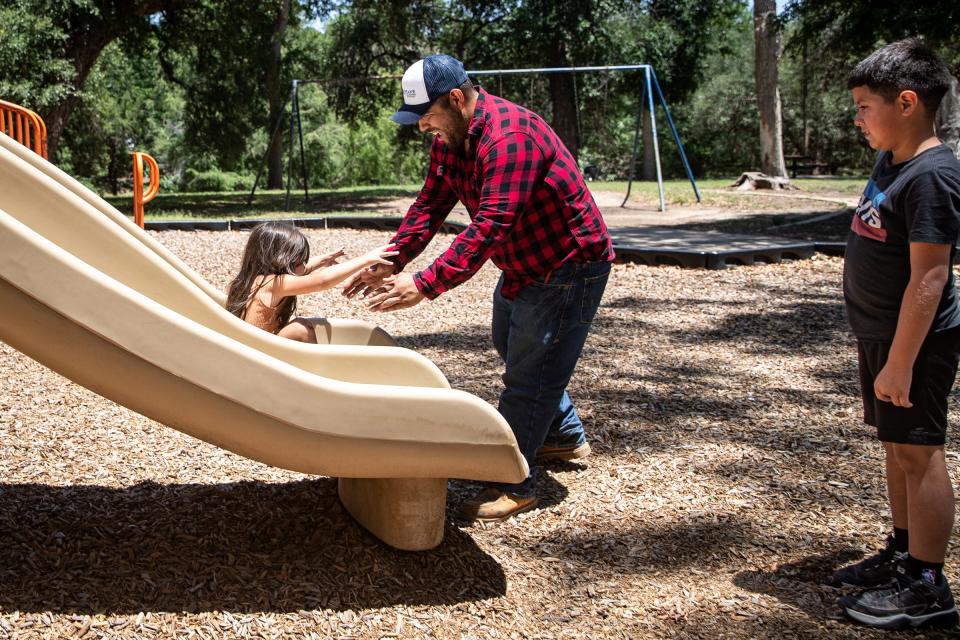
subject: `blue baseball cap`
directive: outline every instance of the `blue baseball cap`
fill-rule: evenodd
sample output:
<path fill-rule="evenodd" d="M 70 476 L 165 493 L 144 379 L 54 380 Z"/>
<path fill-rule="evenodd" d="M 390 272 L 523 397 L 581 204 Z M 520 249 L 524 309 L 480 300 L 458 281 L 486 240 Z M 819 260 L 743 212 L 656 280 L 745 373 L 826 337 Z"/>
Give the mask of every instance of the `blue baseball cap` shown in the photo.
<path fill-rule="evenodd" d="M 401 125 L 415 125 L 438 98 L 458 87 L 468 80 L 463 64 L 449 55 L 439 54 L 429 56 L 416 62 L 406 70 L 401 81 L 404 101 L 403 105 L 390 119 Z"/>

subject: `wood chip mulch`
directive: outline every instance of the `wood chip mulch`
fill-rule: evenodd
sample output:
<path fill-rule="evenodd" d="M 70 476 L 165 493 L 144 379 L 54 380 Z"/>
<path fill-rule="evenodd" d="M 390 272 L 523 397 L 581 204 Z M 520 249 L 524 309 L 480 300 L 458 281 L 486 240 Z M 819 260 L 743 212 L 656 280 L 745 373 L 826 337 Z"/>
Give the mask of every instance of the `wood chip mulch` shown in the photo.
<path fill-rule="evenodd" d="M 570 392 L 587 426 L 593 455 L 577 463 L 552 463 L 541 472 L 541 507 L 497 525 L 469 525 L 449 517 L 443 545 L 430 552 L 406 553 L 387 548 L 358 526 L 339 505 L 334 480 L 265 467 L 164 427 L 75 385 L 0 343 L 0 600 L 0 638 L 458 638 L 885 638 L 917 635 L 875 632 L 843 621 L 834 603 L 841 592 L 824 584 L 834 567 L 878 548 L 888 527 L 880 445 L 860 420 L 854 344 L 846 328 L 840 290 L 841 260 L 817 255 L 814 260 L 713 271 L 617 264 Z M 368 318 L 436 362 L 455 386 L 496 404 L 501 368 L 489 339 L 490 300 L 498 272 L 488 265 L 473 280 L 432 302 L 396 314 L 374 314 L 330 291 L 300 299 L 303 314 Z M 224 287 L 239 262 L 245 233 L 159 232 L 155 236 L 217 286 Z M 351 255 L 387 241 L 382 232 L 310 231 L 315 252 L 343 245 Z M 453 480 L 447 512 L 478 488 L 474 482 Z M 947 572 L 960 584 L 960 536 L 954 535 Z M 440 236 L 412 268 L 423 267 L 449 243 Z M 947 457 L 955 479 L 960 456 L 952 450 Z M 960 436 L 954 410 L 950 438 Z M 942 631 L 924 637 L 957 637 Z"/>

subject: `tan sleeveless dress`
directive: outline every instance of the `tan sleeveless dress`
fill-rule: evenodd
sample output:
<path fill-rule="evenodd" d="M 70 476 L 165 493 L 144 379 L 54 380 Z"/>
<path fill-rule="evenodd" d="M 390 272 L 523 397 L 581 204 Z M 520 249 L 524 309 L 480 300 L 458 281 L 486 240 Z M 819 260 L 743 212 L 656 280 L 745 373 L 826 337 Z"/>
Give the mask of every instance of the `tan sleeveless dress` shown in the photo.
<path fill-rule="evenodd" d="M 243 315 L 244 320 L 258 327 L 271 333 L 276 334 L 282 327 L 279 326 L 279 317 L 277 307 L 272 307 L 268 306 L 261 301 L 259 296 L 259 292 L 255 286 Z"/>

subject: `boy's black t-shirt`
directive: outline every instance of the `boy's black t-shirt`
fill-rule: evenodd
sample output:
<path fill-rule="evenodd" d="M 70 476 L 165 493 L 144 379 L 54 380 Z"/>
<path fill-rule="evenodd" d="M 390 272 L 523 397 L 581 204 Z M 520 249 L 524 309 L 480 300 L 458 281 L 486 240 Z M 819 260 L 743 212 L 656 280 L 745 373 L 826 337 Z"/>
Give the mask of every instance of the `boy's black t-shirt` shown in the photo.
<path fill-rule="evenodd" d="M 901 164 L 891 165 L 892 152 L 881 153 L 854 216 L 847 242 L 844 264 L 844 293 L 849 321 L 855 335 L 863 340 L 893 340 L 903 295 L 910 278 L 909 244 L 913 242 L 951 244 L 949 278 L 941 297 L 930 331 L 937 332 L 960 326 L 960 316 L 953 267 L 960 222 L 960 163 L 946 145 L 940 144 Z"/>

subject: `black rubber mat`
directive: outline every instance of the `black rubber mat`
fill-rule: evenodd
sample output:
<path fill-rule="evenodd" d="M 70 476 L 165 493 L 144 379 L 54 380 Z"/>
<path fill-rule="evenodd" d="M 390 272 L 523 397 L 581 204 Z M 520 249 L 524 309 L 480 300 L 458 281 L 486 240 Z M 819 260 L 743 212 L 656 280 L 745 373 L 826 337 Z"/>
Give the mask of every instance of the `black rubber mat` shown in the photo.
<path fill-rule="evenodd" d="M 661 226 L 657 227 L 614 227 L 610 229 L 618 262 L 636 262 L 651 265 L 675 265 L 694 268 L 719 269 L 734 265 L 749 265 L 757 263 L 776 263 L 786 260 L 808 259 L 817 251 L 842 256 L 842 243 L 818 243 L 765 236 L 735 235 L 709 231 L 697 231 Z M 399 227 L 403 217 L 333 217 L 287 218 L 283 220 L 304 228 L 343 228 L 394 231 Z M 245 218 L 232 220 L 206 221 L 150 221 L 144 226 L 152 230 L 240 230 L 249 229 L 266 219 Z M 467 226 L 459 222 L 445 222 L 440 230 L 445 233 L 459 233 Z"/>
<path fill-rule="evenodd" d="M 751 265 L 757 263 L 778 263 L 784 260 L 809 259 L 816 252 L 815 242 L 763 236 L 725 234 L 711 231 L 695 231 L 668 227 L 636 228 L 615 227 L 610 230 L 618 260 L 629 262 L 639 262 L 651 265 L 676 265 L 695 268 L 718 269 L 733 265 Z"/>

